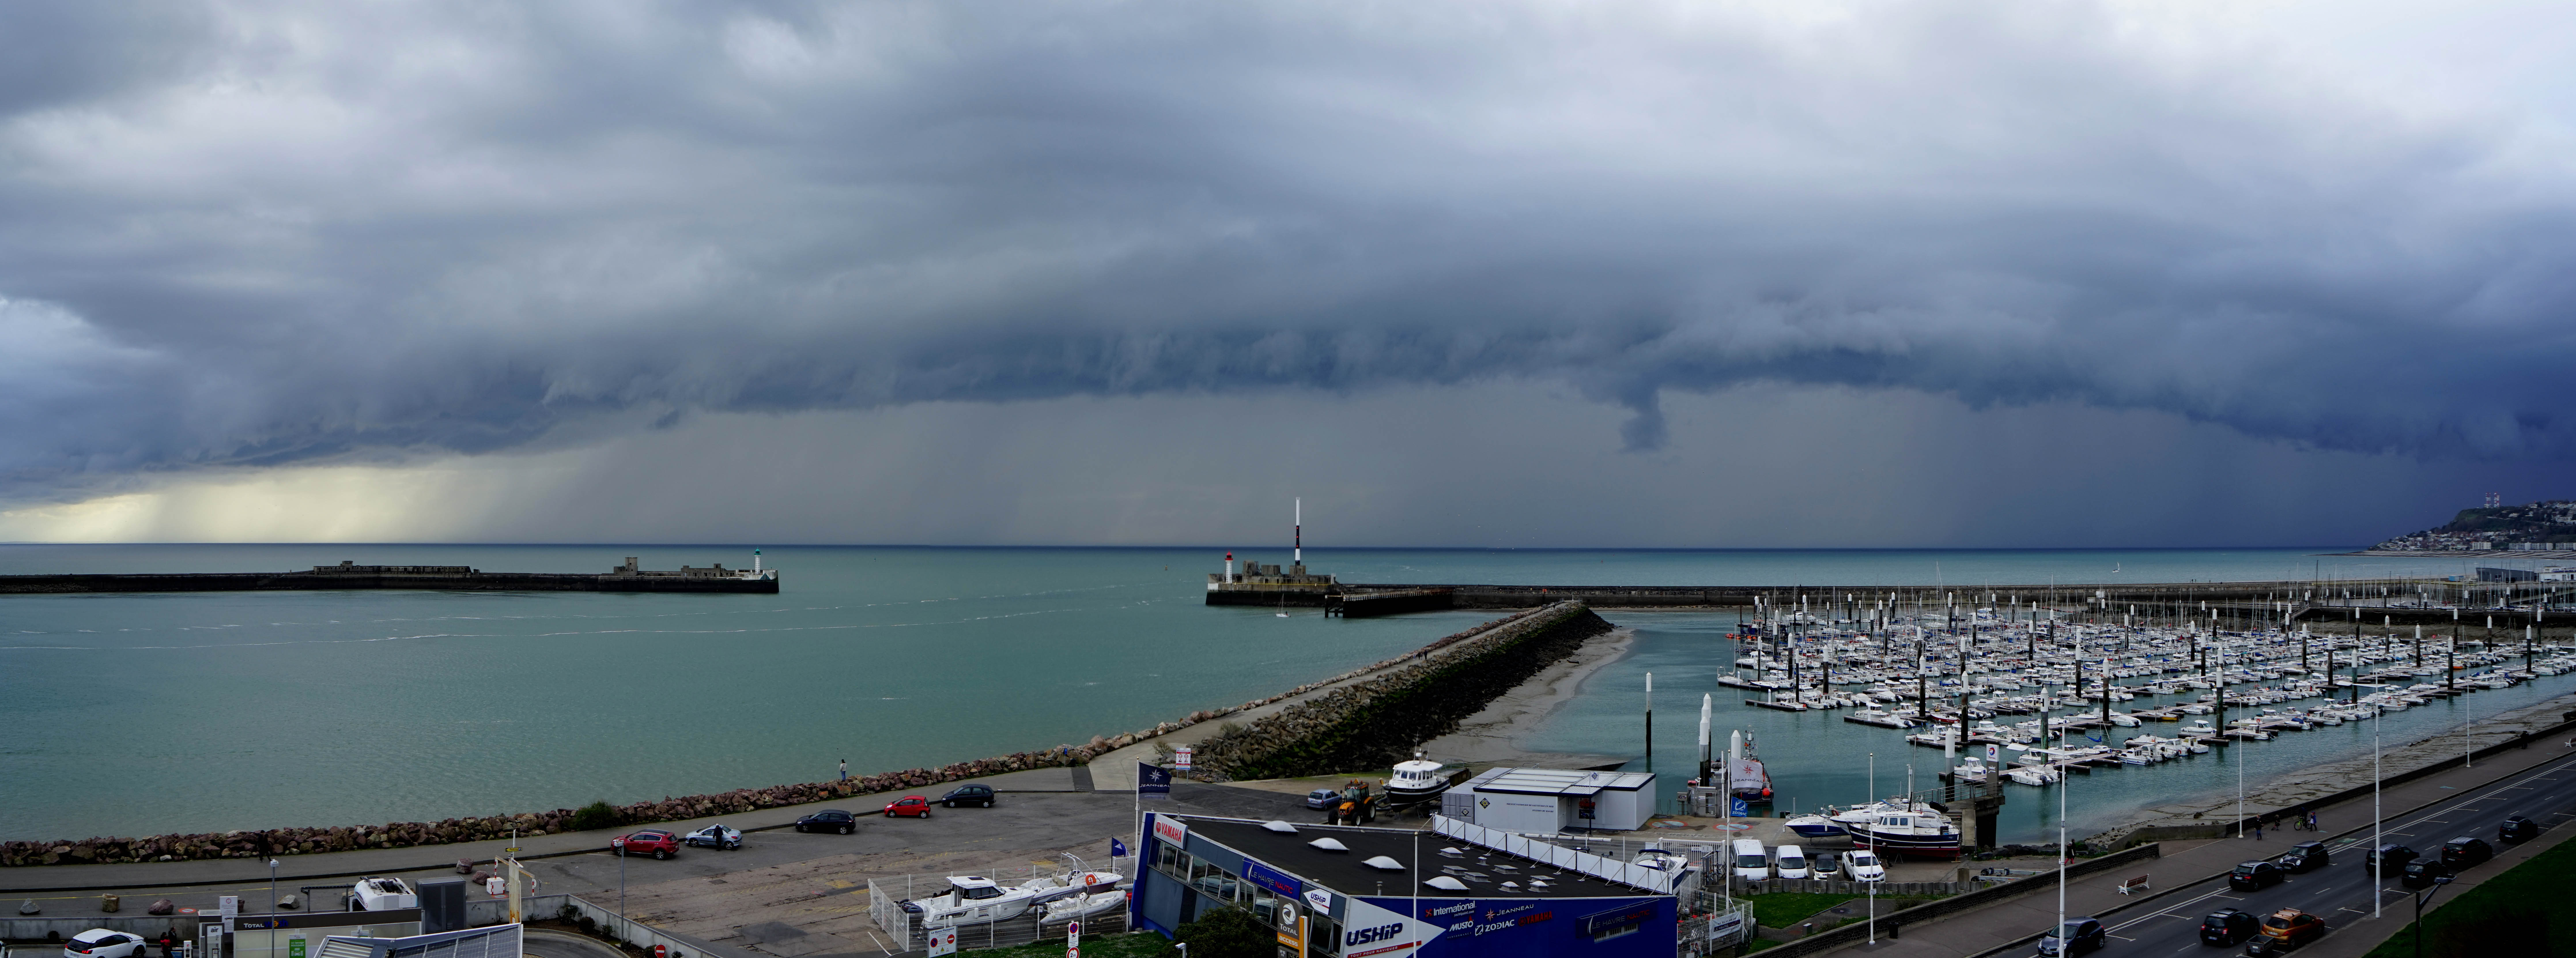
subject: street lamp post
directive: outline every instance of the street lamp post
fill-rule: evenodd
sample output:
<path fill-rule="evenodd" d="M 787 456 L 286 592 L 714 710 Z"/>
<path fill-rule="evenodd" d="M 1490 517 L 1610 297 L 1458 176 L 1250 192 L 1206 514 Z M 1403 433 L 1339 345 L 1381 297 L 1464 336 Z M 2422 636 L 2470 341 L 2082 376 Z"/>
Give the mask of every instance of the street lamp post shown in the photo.
<path fill-rule="evenodd" d="M 612 840 L 612 845 L 615 849 L 619 866 L 619 881 L 618 914 L 620 923 L 619 940 L 623 941 L 628 938 L 624 910 L 626 894 L 626 855 L 624 851 L 625 840 L 621 837 Z"/>
<path fill-rule="evenodd" d="M 280 866 L 279 860 L 273 857 L 266 862 L 272 873 L 272 889 L 270 914 L 274 914 L 279 911 L 278 904 L 279 897 L 277 887 L 277 873 Z"/>
<path fill-rule="evenodd" d="M 2422 958 L 2422 941 L 2425 931 L 2422 919 L 2423 905 L 2444 886 L 2452 882 L 2454 876 L 2446 875 L 2435 876 L 2435 885 L 2423 892 L 2414 895 L 2415 912 L 2413 949 L 2415 958 Z"/>

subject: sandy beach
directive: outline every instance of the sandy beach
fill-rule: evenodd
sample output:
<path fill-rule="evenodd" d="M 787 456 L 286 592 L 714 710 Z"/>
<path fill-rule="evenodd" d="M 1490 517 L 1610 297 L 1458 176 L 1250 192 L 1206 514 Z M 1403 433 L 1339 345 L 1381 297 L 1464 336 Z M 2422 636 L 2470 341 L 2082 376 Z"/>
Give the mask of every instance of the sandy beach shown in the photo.
<path fill-rule="evenodd" d="M 1536 731 L 1548 716 L 1578 693 L 1586 679 L 1600 668 L 1625 656 L 1633 640 L 1634 629 L 1622 627 L 1584 644 L 1577 652 L 1551 665 L 1462 722 L 1459 730 L 1426 743 L 1419 748 L 1428 759 L 1476 766 L 1513 765 L 1582 769 L 1612 767 L 1629 761 L 1633 756 L 1539 752 L 1524 749 L 1520 743 Z"/>

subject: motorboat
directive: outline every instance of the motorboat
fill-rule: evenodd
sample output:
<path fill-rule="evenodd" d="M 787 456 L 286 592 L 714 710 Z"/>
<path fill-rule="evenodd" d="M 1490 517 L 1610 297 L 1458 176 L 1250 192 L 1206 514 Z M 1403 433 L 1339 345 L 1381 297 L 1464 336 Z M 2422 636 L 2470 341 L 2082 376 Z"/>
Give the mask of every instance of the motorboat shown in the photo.
<path fill-rule="evenodd" d="M 1047 904 L 1071 897 L 1108 891 L 1114 889 L 1124 880 L 1124 876 L 1111 872 L 1076 871 L 1054 876 L 1041 877 L 1022 883 L 1018 889 L 1032 892 L 1034 904 Z"/>
<path fill-rule="evenodd" d="M 1956 825 L 1946 815 L 1915 802 L 1916 807 L 1898 808 L 1875 805 L 1857 820 L 1845 823 L 1855 844 L 1885 854 L 1955 859 L 1961 855 L 1961 835 Z"/>
<path fill-rule="evenodd" d="M 899 904 L 903 910 L 920 914 L 923 928 L 941 928 L 959 925 L 1007 920 L 1025 914 L 1039 899 L 1040 890 L 1026 887 L 1005 889 L 991 878 L 971 875 L 948 875 L 950 887 L 946 893 L 924 899 L 905 900 Z"/>
<path fill-rule="evenodd" d="M 1127 899 L 1126 891 L 1108 891 L 1085 895 L 1068 897 L 1046 904 L 1041 919 L 1041 923 L 1059 923 L 1090 917 L 1123 907 Z"/>
<path fill-rule="evenodd" d="M 2053 784 L 2061 780 L 2062 776 L 2056 769 L 2045 766 L 2023 766 L 2007 769 L 2003 774 L 2005 778 L 2018 784 L 2036 787 Z"/>
<path fill-rule="evenodd" d="M 1410 805 L 1436 798 L 1449 788 L 1459 767 L 1423 759 L 1419 752 L 1413 760 L 1397 763 L 1385 786 L 1385 803 L 1390 806 Z"/>
<path fill-rule="evenodd" d="M 1802 838 L 1811 839 L 1840 838 L 1848 835 L 1847 829 L 1833 819 L 1819 814 L 1793 816 L 1785 821 L 1785 827 Z"/>

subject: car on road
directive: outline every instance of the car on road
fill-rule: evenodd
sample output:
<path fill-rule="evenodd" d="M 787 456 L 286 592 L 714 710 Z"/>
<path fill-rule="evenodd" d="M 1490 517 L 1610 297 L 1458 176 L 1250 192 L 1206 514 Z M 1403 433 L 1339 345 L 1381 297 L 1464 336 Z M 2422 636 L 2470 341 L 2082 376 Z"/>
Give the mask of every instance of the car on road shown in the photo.
<path fill-rule="evenodd" d="M 137 935 L 105 929 L 93 929 L 78 934 L 65 943 L 63 950 L 64 958 L 142 958 L 147 946 L 146 940 Z"/>
<path fill-rule="evenodd" d="M 900 817 L 904 816 L 926 818 L 931 816 L 932 802 L 925 797 L 918 795 L 909 795 L 885 806 L 882 813 L 888 817 Z"/>
<path fill-rule="evenodd" d="M 1867 883 L 1883 882 L 1886 874 L 1884 866 L 1876 857 L 1874 852 L 1869 850 L 1853 850 L 1843 858 L 1852 880 Z"/>
<path fill-rule="evenodd" d="M 2285 872 L 2295 874 L 2303 873 L 2325 867 L 2331 863 L 2328 850 L 2323 842 L 2305 842 L 2293 846 L 2291 850 L 2280 857 L 2279 862 Z"/>
<path fill-rule="evenodd" d="M 2426 857 L 2408 862 L 2400 872 L 2400 882 L 2405 888 L 2420 889 L 2436 884 L 2443 877 L 2452 874 L 2452 868 L 2436 858 Z"/>
<path fill-rule="evenodd" d="M 798 818 L 793 827 L 797 832 L 837 832 L 845 835 L 853 833 L 856 827 L 856 815 L 849 811 L 837 809 L 827 809 Z"/>
<path fill-rule="evenodd" d="M 2406 863 L 2417 858 L 2417 853 L 2403 845 L 2391 843 L 2366 851 L 2364 861 L 2365 871 L 2377 878 L 2383 879 L 2391 876 Z"/>
<path fill-rule="evenodd" d="M 2249 944 L 2249 954 L 2269 954 L 2292 949 L 2321 937 L 2326 931 L 2325 923 L 2321 918 L 2295 908 L 2285 908 L 2262 918 L 2259 936 Z"/>
<path fill-rule="evenodd" d="M 2525 816 L 2512 816 L 2500 824 L 2498 831 L 2499 842 L 2518 842 L 2537 837 L 2541 829 L 2537 822 Z"/>
<path fill-rule="evenodd" d="M 1305 808 L 1321 810 L 1338 801 L 1341 795 L 1337 790 L 1327 788 L 1316 789 L 1308 793 L 1304 800 Z"/>
<path fill-rule="evenodd" d="M 688 834 L 681 840 L 687 845 L 714 848 L 722 850 L 736 850 L 743 847 L 743 834 L 739 831 L 717 823 Z"/>
<path fill-rule="evenodd" d="M 658 860 L 666 860 L 676 855 L 680 846 L 679 838 L 672 831 L 657 829 L 646 829 L 612 839 L 611 845 L 618 855 L 649 854 Z"/>
<path fill-rule="evenodd" d="M 995 791 L 989 786 L 972 784 L 961 786 L 948 792 L 940 801 L 941 807 L 954 808 L 962 806 L 974 806 L 988 808 L 994 807 L 997 796 Z"/>
<path fill-rule="evenodd" d="M 2258 927 L 2258 920 L 2253 914 L 2237 909 L 2221 909 L 2205 917 L 2199 931 L 2200 940 L 2206 945 L 2233 946 L 2254 935 Z"/>
<path fill-rule="evenodd" d="M 2072 958 L 2103 948 L 2107 941 L 2107 930 L 2101 921 L 2092 917 L 2068 917 L 2061 928 L 2053 929 L 2041 937 L 2038 943 L 2038 955 Z"/>
<path fill-rule="evenodd" d="M 2485 862 L 2493 858 L 2493 848 L 2483 840 L 2470 836 L 2461 836 L 2452 839 L 2445 843 L 2440 852 L 2440 861 L 2455 871 L 2462 870 Z"/>
<path fill-rule="evenodd" d="M 2241 862 L 2229 875 L 2228 883 L 2231 890 L 2244 891 L 2258 890 L 2281 882 L 2287 877 L 2282 868 L 2273 862 L 2262 860 Z"/>

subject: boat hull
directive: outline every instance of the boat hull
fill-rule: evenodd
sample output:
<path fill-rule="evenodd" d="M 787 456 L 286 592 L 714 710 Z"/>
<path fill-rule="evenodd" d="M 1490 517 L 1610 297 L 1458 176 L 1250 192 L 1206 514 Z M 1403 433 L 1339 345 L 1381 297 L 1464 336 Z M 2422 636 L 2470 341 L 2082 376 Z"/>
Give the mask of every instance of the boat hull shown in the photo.
<path fill-rule="evenodd" d="M 1927 835 L 1877 831 L 1866 825 L 1858 825 L 1851 828 L 1851 836 L 1855 845 L 1868 848 L 1883 855 L 1901 855 L 1955 860 L 1963 853 L 1960 838 L 1956 833 L 1944 835 Z"/>

